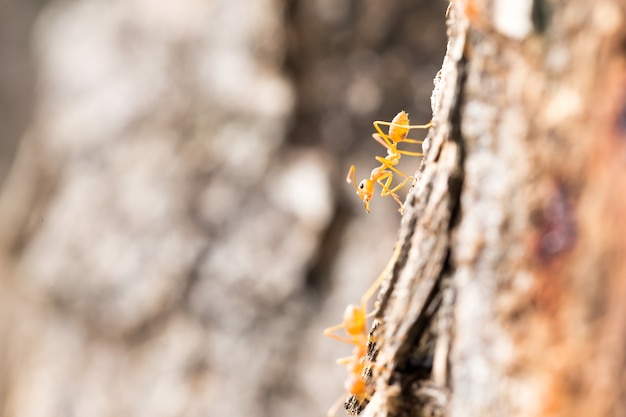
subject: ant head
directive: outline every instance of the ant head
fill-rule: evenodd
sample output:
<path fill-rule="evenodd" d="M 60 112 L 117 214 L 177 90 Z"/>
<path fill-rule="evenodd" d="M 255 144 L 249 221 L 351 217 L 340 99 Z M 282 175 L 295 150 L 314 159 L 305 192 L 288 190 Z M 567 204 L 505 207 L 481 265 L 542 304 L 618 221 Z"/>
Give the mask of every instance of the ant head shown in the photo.
<path fill-rule="evenodd" d="M 372 197 L 374 189 L 374 182 L 369 179 L 363 179 L 356 190 L 358 196 L 362 199 L 365 204 L 366 211 L 369 213 L 370 211 L 369 207 L 369 203 Z"/>

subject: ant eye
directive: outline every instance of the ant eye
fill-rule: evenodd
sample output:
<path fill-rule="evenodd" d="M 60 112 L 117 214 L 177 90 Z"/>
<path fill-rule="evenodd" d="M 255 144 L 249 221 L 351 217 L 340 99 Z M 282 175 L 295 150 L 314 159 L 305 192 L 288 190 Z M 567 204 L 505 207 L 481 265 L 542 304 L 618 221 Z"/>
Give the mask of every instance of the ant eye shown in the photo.
<path fill-rule="evenodd" d="M 359 189 L 364 189 L 365 187 L 365 183 L 364 181 L 359 184 Z"/>

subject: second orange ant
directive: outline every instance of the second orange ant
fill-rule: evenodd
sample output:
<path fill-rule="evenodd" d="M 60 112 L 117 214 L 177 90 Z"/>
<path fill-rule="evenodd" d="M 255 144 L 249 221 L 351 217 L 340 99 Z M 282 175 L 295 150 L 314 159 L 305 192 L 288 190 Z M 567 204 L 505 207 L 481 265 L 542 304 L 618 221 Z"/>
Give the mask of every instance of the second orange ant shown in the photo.
<path fill-rule="evenodd" d="M 378 183 L 382 188 L 381 196 L 386 196 L 391 195 L 400 206 L 399 210 L 401 214 L 404 206 L 395 192 L 404 187 L 408 181 L 414 179 L 395 168 L 399 162 L 402 155 L 421 156 L 422 152 L 415 152 L 397 149 L 397 145 L 403 142 L 420 144 L 424 141 L 406 138 L 411 129 L 426 129 L 432 126 L 432 121 L 424 125 L 410 125 L 408 115 L 405 111 L 401 111 L 393 118 L 391 122 L 381 121 L 374 121 L 373 124 L 378 133 L 373 133 L 373 138 L 384 147 L 387 149 L 387 157 L 377 156 L 375 159 L 382 164 L 378 167 L 373 169 L 369 178 L 363 179 L 357 187 L 356 180 L 355 166 L 352 165 L 346 177 L 346 181 L 353 184 L 357 194 L 361 198 L 365 204 L 366 211 L 370 213 L 369 204 L 374 192 L 375 183 Z M 393 188 L 390 187 L 393 179 L 393 172 L 405 178 L 400 184 Z M 389 126 L 388 134 L 384 133 L 381 126 Z"/>
<path fill-rule="evenodd" d="M 370 395 L 367 378 L 364 374 L 364 370 L 368 364 L 368 343 L 369 335 L 367 321 L 368 316 L 367 311 L 367 303 L 374 294 L 384 279 L 387 275 L 387 267 L 361 298 L 359 306 L 351 304 L 345 310 L 342 323 L 329 327 L 324 330 L 324 334 L 333 339 L 346 343 L 354 345 L 353 355 L 345 358 L 338 359 L 337 364 L 346 365 L 349 373 L 344 386 L 348 393 L 356 397 L 358 403 L 362 404 L 369 400 Z M 335 414 L 344 397 L 342 395 L 333 405 L 328 412 L 328 417 L 333 417 Z M 344 329 L 348 336 L 342 336 L 335 333 L 335 331 L 340 329 Z"/>

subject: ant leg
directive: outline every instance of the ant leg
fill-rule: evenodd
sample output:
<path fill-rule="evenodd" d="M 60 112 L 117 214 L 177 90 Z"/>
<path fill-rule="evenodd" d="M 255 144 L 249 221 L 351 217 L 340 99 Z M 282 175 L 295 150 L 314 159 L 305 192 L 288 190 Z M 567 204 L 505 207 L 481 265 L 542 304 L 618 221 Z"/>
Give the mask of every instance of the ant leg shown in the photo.
<path fill-rule="evenodd" d="M 390 194 L 392 194 L 399 190 L 400 189 L 405 186 L 406 183 L 410 180 L 414 180 L 414 177 L 410 176 L 406 178 L 405 178 L 399 185 L 394 188 L 390 190 L 387 188 L 382 190 Z M 385 194 L 383 195 L 387 195 L 389 194 Z"/>
<path fill-rule="evenodd" d="M 427 124 L 421 125 L 410 125 L 406 126 L 407 128 L 412 129 L 427 129 L 433 126 L 433 122 L 432 118 Z"/>
<path fill-rule="evenodd" d="M 407 175 L 395 168 L 390 162 L 390 161 L 382 157 L 378 156 L 374 158 L 381 163 L 384 167 L 404 177 L 407 177 Z M 380 179 L 384 178 L 386 177 L 380 177 L 382 178 Z"/>
<path fill-rule="evenodd" d="M 377 181 L 381 186 L 382 187 L 381 196 L 384 196 L 389 195 L 388 191 L 391 183 L 393 179 L 393 174 L 390 172 L 385 172 Z M 385 180 L 384 182 L 382 181 Z"/>
<path fill-rule="evenodd" d="M 345 324 L 341 323 L 342 324 L 335 325 L 324 329 L 323 334 L 328 337 L 332 339 L 340 341 L 348 344 L 355 345 L 359 342 L 349 338 L 335 334 L 334 332 L 337 330 L 341 329 L 345 329 Z"/>
<path fill-rule="evenodd" d="M 387 149 L 390 150 L 391 148 L 390 144 L 379 134 L 377 133 L 373 133 L 375 134 L 372 134 L 373 139 Z"/>
<path fill-rule="evenodd" d="M 378 289 L 387 276 L 391 273 L 393 267 L 401 251 L 402 245 L 396 244 L 390 260 L 374 282 L 367 291 L 363 295 L 360 302 L 364 312 L 365 311 L 365 307 L 370 298 L 371 298 Z M 373 311 L 367 315 L 368 318 L 376 312 Z"/>
<path fill-rule="evenodd" d="M 402 201 L 399 198 L 395 193 L 390 193 L 390 194 L 399 205 L 399 206 L 398 210 L 401 215 L 403 214 L 403 205 Z"/>
<path fill-rule="evenodd" d="M 391 195 L 394 199 L 400 206 L 400 211 L 402 214 L 402 208 L 403 204 L 395 193 L 398 190 L 405 186 L 408 181 L 415 178 L 411 176 L 406 177 L 401 183 L 392 189 L 390 189 L 391 183 L 394 175 L 390 172 L 386 172 L 376 181 L 382 186 L 381 196 L 386 196 Z M 391 167 L 390 167 L 394 171 L 398 171 Z M 386 178 L 386 180 L 383 184 L 383 182 Z"/>
<path fill-rule="evenodd" d="M 408 138 L 406 138 L 401 142 L 411 143 L 420 144 L 424 142 L 424 140 L 420 140 Z"/>
<path fill-rule="evenodd" d="M 408 177 L 403 180 L 399 185 L 392 189 L 389 188 L 391 183 L 391 177 L 389 176 L 384 184 L 380 183 L 382 187 L 381 196 L 386 196 L 391 195 L 394 199 L 400 206 L 399 211 L 402 215 L 403 211 L 403 204 L 395 192 L 405 186 L 408 181 L 414 179 L 413 177 Z"/>
<path fill-rule="evenodd" d="M 354 362 L 354 361 L 358 359 L 355 355 L 351 355 L 351 356 L 340 358 L 336 360 L 336 363 L 340 365 L 346 365 Z"/>
<path fill-rule="evenodd" d="M 416 156 L 423 156 L 423 153 L 421 152 L 417 152 L 401 150 L 397 150 L 398 153 L 403 155 Z"/>
<path fill-rule="evenodd" d="M 360 304 L 363 311 L 366 311 L 368 301 L 372 298 L 380 286 L 387 275 L 387 266 L 376 279 L 372 285 L 368 289 L 361 298 Z M 370 318 L 375 314 L 375 310 L 368 314 L 367 314 L 366 318 Z"/>
<path fill-rule="evenodd" d="M 392 147 L 393 142 L 389 136 L 383 132 L 383 131 L 380 126 L 380 123 L 384 125 L 389 122 L 374 121 L 373 124 L 378 133 L 382 139 L 386 142 L 387 146 L 385 147 L 389 148 Z"/>
<path fill-rule="evenodd" d="M 406 183 L 410 180 L 414 180 L 414 177 L 410 176 L 406 177 L 401 183 L 392 189 L 390 187 L 393 177 L 392 173 L 388 172 L 387 171 L 386 175 L 381 176 L 378 181 L 382 188 L 381 196 L 385 196 L 392 195 L 398 201 L 397 197 L 394 193 L 403 187 L 404 187 Z M 386 180 L 384 183 L 382 182 L 385 178 Z"/>
<path fill-rule="evenodd" d="M 389 190 L 389 188 L 393 178 L 392 172 L 388 172 L 377 181 L 382 186 L 381 196 L 386 196 L 391 195 L 394 199 L 400 206 L 399 210 L 402 214 L 403 210 L 403 205 L 398 196 L 394 192 Z M 409 177 L 403 181 L 401 185 L 403 185 Z M 383 184 L 383 179 L 387 179 Z M 396 187 L 394 190 L 398 189 Z"/>
<path fill-rule="evenodd" d="M 345 394 L 341 394 L 341 396 L 336 400 L 328 411 L 327 413 L 327 417 L 334 417 L 336 414 L 339 408 L 345 401 Z"/>
<path fill-rule="evenodd" d="M 414 129 L 427 129 L 433 126 L 433 120 L 431 119 L 427 124 L 421 125 L 409 125 L 405 127 L 409 129 L 409 130 Z M 419 140 L 410 138 L 406 138 L 401 142 L 421 144 L 425 141 L 423 140 Z"/>
<path fill-rule="evenodd" d="M 383 139 L 379 134 L 375 133 L 371 135 L 376 141 L 384 147 L 389 150 L 393 149 L 389 147 L 389 146 Z M 396 152 L 400 154 L 404 154 L 412 156 L 421 156 L 424 154 L 420 152 L 416 152 L 401 150 L 397 150 L 396 148 Z M 402 142 L 418 144 L 422 144 L 424 142 L 423 140 L 405 139 Z"/>

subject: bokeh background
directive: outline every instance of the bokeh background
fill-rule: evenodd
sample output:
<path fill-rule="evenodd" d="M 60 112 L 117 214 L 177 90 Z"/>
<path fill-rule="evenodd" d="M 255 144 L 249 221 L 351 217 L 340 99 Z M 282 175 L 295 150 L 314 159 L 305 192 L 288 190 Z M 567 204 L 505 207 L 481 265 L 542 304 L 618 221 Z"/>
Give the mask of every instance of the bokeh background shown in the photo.
<path fill-rule="evenodd" d="M 176 2 L 141 0 L 5 0 L 0 3 L 0 416 L 321 416 L 343 391 L 344 369 L 333 362 L 351 349 L 321 335 L 323 328 L 339 322 L 346 304 L 356 302 L 382 269 L 392 251 L 400 218 L 394 200 L 375 197 L 369 216 L 344 176 L 355 163 L 359 179 L 367 176 L 384 150 L 371 137 L 373 120 L 389 120 L 402 108 L 415 124 L 430 120 L 430 93 L 445 52 L 445 0 L 187 0 Z M 419 158 L 403 158 L 402 170 L 413 172 L 419 165 Z"/>

